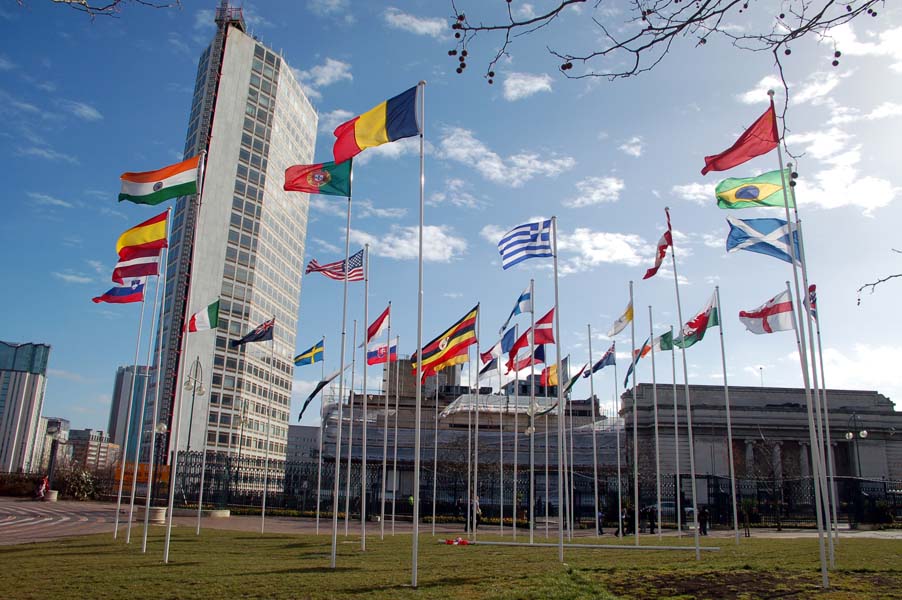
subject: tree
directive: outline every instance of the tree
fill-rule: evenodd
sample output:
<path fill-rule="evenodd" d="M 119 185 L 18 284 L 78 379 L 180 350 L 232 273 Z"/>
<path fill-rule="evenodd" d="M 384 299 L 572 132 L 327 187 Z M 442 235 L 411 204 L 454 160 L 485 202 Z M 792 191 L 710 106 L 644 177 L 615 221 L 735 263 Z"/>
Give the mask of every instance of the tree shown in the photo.
<path fill-rule="evenodd" d="M 869 289 L 871 294 L 873 294 L 877 286 L 890 280 L 893 279 L 902 277 L 902 273 L 897 273 L 886 276 L 870 283 L 865 284 L 858 288 L 857 305 L 860 305 L 862 291 Z M 896 249 L 892 249 L 893 252 L 902 254 L 902 251 Z"/>
<path fill-rule="evenodd" d="M 92 19 L 98 16 L 103 16 L 116 17 L 127 4 L 135 4 L 152 8 L 168 8 L 181 7 L 181 0 L 173 0 L 166 2 L 158 2 L 150 0 L 108 0 L 104 2 L 93 3 L 88 0 L 50 0 L 53 4 L 63 5 L 78 11 L 88 14 Z M 16 0 L 21 7 L 26 4 L 26 0 Z"/>

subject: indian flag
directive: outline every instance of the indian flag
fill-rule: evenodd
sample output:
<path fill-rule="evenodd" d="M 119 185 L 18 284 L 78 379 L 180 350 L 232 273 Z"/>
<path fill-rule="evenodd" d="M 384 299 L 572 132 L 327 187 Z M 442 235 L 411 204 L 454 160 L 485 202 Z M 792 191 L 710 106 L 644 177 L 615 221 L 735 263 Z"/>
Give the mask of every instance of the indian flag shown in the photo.
<path fill-rule="evenodd" d="M 188 332 L 194 332 L 215 329 L 218 325 L 218 317 L 220 300 L 215 301 L 203 310 L 191 316 L 188 326 Z"/>
<path fill-rule="evenodd" d="M 197 190 L 197 172 L 200 156 L 196 156 L 182 162 L 153 171 L 141 172 L 129 172 L 121 174 L 122 187 L 118 197 L 119 201 L 128 200 L 138 204 L 156 205 L 170 198 L 195 194 Z"/>

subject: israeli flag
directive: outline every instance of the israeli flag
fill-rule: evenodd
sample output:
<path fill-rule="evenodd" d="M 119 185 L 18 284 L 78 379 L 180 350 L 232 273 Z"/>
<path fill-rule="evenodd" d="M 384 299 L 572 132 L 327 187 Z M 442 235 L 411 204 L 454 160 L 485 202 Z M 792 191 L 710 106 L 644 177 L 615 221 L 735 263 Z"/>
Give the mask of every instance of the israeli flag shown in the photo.
<path fill-rule="evenodd" d="M 789 227 L 786 221 L 775 218 L 739 219 L 727 217 L 727 221 L 730 226 L 730 230 L 726 242 L 726 248 L 729 253 L 745 250 L 764 254 L 788 262 L 793 262 L 793 258 L 789 243 Z M 800 256 L 797 230 L 793 231 L 794 251 L 796 257 Z M 799 258 L 795 258 L 795 264 L 800 265 Z"/>
<path fill-rule="evenodd" d="M 517 315 L 525 313 L 533 313 L 533 304 L 529 286 L 520 295 L 515 306 L 499 332 L 501 335 L 508 326 L 512 318 Z"/>
<path fill-rule="evenodd" d="M 532 258 L 553 257 L 551 242 L 551 219 L 542 221 L 521 225 L 506 233 L 497 245 L 502 258 L 502 266 L 505 270 L 525 260 Z"/>

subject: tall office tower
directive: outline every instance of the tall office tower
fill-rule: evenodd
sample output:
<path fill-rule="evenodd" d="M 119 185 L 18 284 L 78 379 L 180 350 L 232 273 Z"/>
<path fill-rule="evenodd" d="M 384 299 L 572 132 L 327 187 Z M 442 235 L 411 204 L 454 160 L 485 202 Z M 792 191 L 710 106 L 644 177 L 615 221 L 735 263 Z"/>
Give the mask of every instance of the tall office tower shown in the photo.
<path fill-rule="evenodd" d="M 113 390 L 108 427 L 109 441 L 125 448 L 126 423 L 129 409 L 129 396 L 131 392 L 131 421 L 128 427 L 128 442 L 126 460 L 134 461 L 136 446 L 141 434 L 142 422 L 140 411 L 142 399 L 147 382 L 148 366 L 137 366 L 137 379 L 134 375 L 136 370 L 134 365 L 118 367 Z M 148 462 L 146 455 L 142 452 L 142 462 Z"/>
<path fill-rule="evenodd" d="M 37 439 L 44 399 L 47 365 L 50 349 L 50 345 L 29 343 L 19 344 L 0 341 L 0 470 L 8 472 L 30 472 L 39 466 L 43 446 L 42 441 Z"/>
<path fill-rule="evenodd" d="M 241 9 L 230 8 L 225 1 L 216 9 L 216 36 L 200 57 L 185 146 L 186 158 L 207 151 L 204 185 L 199 212 L 194 196 L 178 199 L 173 220 L 163 321 L 162 422 L 168 424 L 169 457 L 174 436 L 170 406 L 181 395 L 181 429 L 179 450 L 203 448 L 205 440 L 210 450 L 263 458 L 268 413 L 272 419 L 270 457 L 284 458 L 289 416 L 294 352 L 308 214 L 308 195 L 283 192 L 284 170 L 292 164 L 312 164 L 318 116 L 283 58 L 246 33 Z M 188 334 L 182 374 L 180 356 L 182 319 L 201 310 L 219 298 L 221 303 L 218 329 Z M 234 350 L 229 343 L 275 316 L 274 342 L 251 343 Z M 194 266 L 190 267 L 196 222 Z M 190 285 L 190 308 L 184 303 Z"/>

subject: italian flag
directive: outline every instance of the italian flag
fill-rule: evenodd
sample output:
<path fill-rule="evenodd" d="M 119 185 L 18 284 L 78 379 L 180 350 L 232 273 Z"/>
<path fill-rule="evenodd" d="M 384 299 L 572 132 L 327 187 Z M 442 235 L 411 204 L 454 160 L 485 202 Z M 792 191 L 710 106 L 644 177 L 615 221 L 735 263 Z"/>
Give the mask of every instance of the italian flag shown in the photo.
<path fill-rule="evenodd" d="M 218 325 L 218 318 L 220 301 L 218 300 L 201 311 L 191 316 L 188 326 L 188 332 L 194 332 L 215 329 Z"/>
<path fill-rule="evenodd" d="M 153 171 L 141 172 L 129 172 L 121 174 L 122 187 L 118 197 L 119 201 L 128 200 L 137 204 L 156 205 L 168 199 L 197 193 L 197 171 L 200 157 L 196 156 L 182 162 Z"/>

